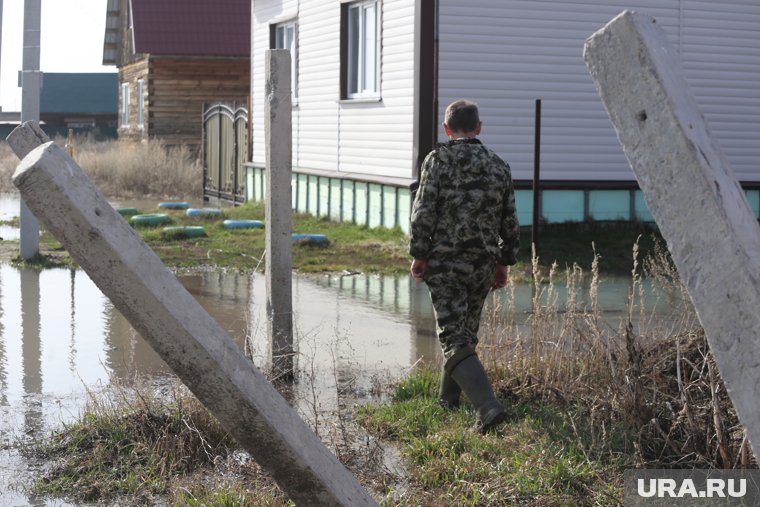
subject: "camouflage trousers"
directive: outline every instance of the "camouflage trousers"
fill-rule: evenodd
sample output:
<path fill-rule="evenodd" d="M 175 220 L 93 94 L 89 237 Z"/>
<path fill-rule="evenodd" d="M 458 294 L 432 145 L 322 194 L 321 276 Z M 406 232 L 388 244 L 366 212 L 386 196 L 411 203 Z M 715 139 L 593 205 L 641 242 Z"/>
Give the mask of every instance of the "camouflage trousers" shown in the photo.
<path fill-rule="evenodd" d="M 424 276 L 424 280 L 428 287 L 435 315 L 437 335 L 443 351 L 446 371 L 450 372 L 460 361 L 474 354 L 478 339 L 478 332 L 483 306 L 491 287 L 495 270 L 495 261 L 489 256 L 446 258 L 433 257 L 429 258 Z"/>

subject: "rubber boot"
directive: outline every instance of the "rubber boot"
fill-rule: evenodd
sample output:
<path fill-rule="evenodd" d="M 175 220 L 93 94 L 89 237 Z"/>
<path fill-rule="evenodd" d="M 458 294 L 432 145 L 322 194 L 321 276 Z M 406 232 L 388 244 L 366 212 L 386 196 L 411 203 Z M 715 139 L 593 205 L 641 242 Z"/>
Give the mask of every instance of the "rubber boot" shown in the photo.
<path fill-rule="evenodd" d="M 454 410 L 458 408 L 460 403 L 460 395 L 462 390 L 459 386 L 444 369 L 442 369 L 440 382 L 439 397 L 439 404 L 444 408 L 450 410 Z"/>
<path fill-rule="evenodd" d="M 476 410 L 476 430 L 481 434 L 486 432 L 500 423 L 507 419 L 507 412 L 494 395 L 489 379 L 477 355 L 471 355 L 457 364 L 449 374 L 466 394 Z"/>

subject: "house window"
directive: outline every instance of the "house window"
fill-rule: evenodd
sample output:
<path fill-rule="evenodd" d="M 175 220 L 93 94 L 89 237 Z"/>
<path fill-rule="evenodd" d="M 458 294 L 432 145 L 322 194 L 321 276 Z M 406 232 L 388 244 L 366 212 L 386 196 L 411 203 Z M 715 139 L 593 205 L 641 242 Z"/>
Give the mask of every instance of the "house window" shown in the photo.
<path fill-rule="evenodd" d="M 297 98 L 297 55 L 296 32 L 296 22 L 287 22 L 271 26 L 271 30 L 273 31 L 270 43 L 271 49 L 289 49 L 291 57 L 291 90 L 293 99 Z"/>
<path fill-rule="evenodd" d="M 342 98 L 374 98 L 379 97 L 380 87 L 380 43 L 379 2 L 375 0 L 343 4 L 341 29 L 342 45 Z"/>
<path fill-rule="evenodd" d="M 120 123 L 121 127 L 129 127 L 130 121 L 129 117 L 130 111 L 130 91 L 128 82 L 121 85 L 122 97 L 122 103 Z"/>
<path fill-rule="evenodd" d="M 144 81 L 141 79 L 137 81 L 137 126 L 140 130 L 144 128 L 144 95 L 143 85 Z"/>

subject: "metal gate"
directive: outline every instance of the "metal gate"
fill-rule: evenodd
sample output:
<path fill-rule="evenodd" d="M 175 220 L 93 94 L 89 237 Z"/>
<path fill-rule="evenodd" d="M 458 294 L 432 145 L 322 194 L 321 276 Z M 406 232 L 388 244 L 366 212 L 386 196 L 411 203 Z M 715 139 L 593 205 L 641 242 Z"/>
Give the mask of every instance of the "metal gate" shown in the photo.
<path fill-rule="evenodd" d="M 211 105 L 204 105 L 203 118 L 203 142 L 202 146 L 203 152 L 204 182 L 203 194 L 205 199 L 213 197 L 234 202 L 245 202 L 245 176 L 243 166 L 248 156 L 248 112 L 246 108 L 220 103 Z"/>

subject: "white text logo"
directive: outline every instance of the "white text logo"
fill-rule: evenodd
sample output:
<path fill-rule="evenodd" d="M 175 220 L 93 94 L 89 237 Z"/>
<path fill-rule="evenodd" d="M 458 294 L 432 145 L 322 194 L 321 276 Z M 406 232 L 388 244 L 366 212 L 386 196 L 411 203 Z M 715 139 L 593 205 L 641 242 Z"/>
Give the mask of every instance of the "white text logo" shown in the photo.
<path fill-rule="evenodd" d="M 679 481 L 672 479 L 643 479 L 639 478 L 637 492 L 640 497 L 647 498 L 657 497 L 662 498 L 666 497 L 675 498 L 737 498 L 744 497 L 746 493 L 746 479 L 728 479 L 706 478 L 704 489 L 698 489 L 692 479 L 686 479 Z"/>

